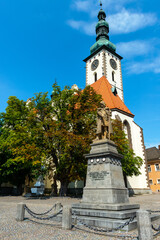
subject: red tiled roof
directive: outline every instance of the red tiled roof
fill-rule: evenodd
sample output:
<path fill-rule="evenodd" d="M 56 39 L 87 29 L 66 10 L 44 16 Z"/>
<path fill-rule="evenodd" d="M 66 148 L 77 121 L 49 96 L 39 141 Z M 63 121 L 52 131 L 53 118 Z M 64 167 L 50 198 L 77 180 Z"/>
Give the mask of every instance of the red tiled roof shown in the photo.
<path fill-rule="evenodd" d="M 105 101 L 106 106 L 110 108 L 111 109 L 118 109 L 131 115 L 134 116 L 126 106 L 123 101 L 122 101 L 118 95 L 114 95 L 111 90 L 112 86 L 111 85 L 108 81 L 105 76 L 104 76 L 90 86 L 97 92 L 97 94 L 103 95 L 102 96 L 104 103 Z"/>

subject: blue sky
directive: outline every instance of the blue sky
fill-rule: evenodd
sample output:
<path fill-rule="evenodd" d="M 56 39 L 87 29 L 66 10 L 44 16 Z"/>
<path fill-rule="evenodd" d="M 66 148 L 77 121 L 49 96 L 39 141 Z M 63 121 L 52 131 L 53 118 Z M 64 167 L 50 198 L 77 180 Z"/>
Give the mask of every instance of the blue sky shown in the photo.
<path fill-rule="evenodd" d="M 99 0 L 69 0 L 65 1 L 45 0 L 0 0 L 0 103 L 0 112 L 5 111 L 7 100 L 9 96 L 16 96 L 21 99 L 26 100 L 38 92 L 52 92 L 52 85 L 56 79 L 58 83 L 62 88 L 66 85 L 71 86 L 76 83 L 81 88 L 85 88 L 85 64 L 82 60 L 90 54 L 89 48 L 95 43 L 95 24 L 97 21 L 97 14 L 99 10 Z M 156 0 L 151 1 L 147 0 L 102 0 L 103 8 L 106 12 L 108 22 L 110 26 L 110 39 L 117 47 L 117 53 L 123 56 L 122 65 L 122 71 L 125 103 L 128 107 L 135 115 L 135 122 L 143 128 L 146 147 L 157 146 L 160 142 L 160 55 L 160 2 Z"/>

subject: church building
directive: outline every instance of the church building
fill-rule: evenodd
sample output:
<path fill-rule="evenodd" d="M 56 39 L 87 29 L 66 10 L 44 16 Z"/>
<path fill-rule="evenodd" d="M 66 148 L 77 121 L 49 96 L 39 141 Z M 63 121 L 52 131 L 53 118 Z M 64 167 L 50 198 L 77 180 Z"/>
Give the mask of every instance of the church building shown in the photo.
<path fill-rule="evenodd" d="M 134 122 L 134 115 L 127 107 L 124 102 L 123 89 L 122 75 L 121 64 L 122 57 L 116 52 L 116 47 L 113 43 L 109 41 L 109 25 L 106 20 L 106 15 L 102 8 L 102 3 L 101 5 L 101 9 L 98 14 L 98 22 L 96 25 L 96 41 L 90 49 L 90 54 L 84 61 L 86 64 L 86 85 L 91 85 L 95 89 L 97 93 L 102 95 L 103 101 L 105 102 L 106 106 L 110 108 L 112 112 L 112 118 L 121 120 L 124 126 L 124 130 L 128 138 L 130 147 L 133 149 L 136 156 L 140 156 L 143 160 L 143 164 L 140 170 L 142 174 L 138 176 L 128 177 L 128 188 L 131 193 L 139 194 L 140 193 L 150 193 L 151 191 L 148 184 L 148 175 L 146 166 L 147 166 L 142 128 Z"/>

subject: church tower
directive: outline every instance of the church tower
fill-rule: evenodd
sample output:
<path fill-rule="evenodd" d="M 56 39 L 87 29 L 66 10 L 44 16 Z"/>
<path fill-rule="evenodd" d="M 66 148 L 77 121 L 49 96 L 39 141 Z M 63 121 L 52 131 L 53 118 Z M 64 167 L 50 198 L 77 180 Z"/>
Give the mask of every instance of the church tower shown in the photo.
<path fill-rule="evenodd" d="M 121 63 L 122 57 L 116 53 L 116 47 L 113 43 L 109 41 L 109 25 L 106 20 L 106 15 L 102 8 L 102 4 L 100 4 L 101 8 L 98 14 L 98 22 L 96 25 L 96 35 L 97 35 L 95 44 L 90 48 L 90 55 L 84 60 L 86 63 L 86 85 L 91 85 L 96 92 L 101 95 L 104 102 L 105 102 L 106 106 L 110 108 L 112 113 L 112 119 L 117 119 L 123 123 L 124 130 L 128 139 L 129 144 L 130 148 L 134 151 L 135 155 L 141 157 L 143 161 L 143 163 L 140 169 L 141 174 L 138 176 L 127 177 L 127 185 L 129 192 L 137 194 L 141 193 L 150 193 L 150 189 L 148 183 L 147 163 L 146 159 L 144 143 L 143 134 L 143 129 L 139 125 L 135 123 L 134 119 L 134 115 L 127 107 L 124 103 L 123 92 L 122 78 L 121 67 Z"/>
<path fill-rule="evenodd" d="M 98 14 L 98 22 L 96 25 L 96 42 L 90 49 L 90 54 L 85 60 L 84 58 L 84 62 L 86 62 L 86 85 L 91 85 L 103 76 L 105 76 L 108 80 L 112 87 L 112 91 L 117 93 L 119 97 L 120 97 L 122 101 L 124 100 L 123 91 L 122 78 L 121 67 L 121 63 L 122 57 L 116 53 L 116 47 L 113 43 L 109 41 L 109 35 L 108 37 L 109 29 L 109 25 L 105 19 L 106 19 L 106 15 L 104 11 L 102 9 L 102 3 L 100 4 L 101 8 Z"/>

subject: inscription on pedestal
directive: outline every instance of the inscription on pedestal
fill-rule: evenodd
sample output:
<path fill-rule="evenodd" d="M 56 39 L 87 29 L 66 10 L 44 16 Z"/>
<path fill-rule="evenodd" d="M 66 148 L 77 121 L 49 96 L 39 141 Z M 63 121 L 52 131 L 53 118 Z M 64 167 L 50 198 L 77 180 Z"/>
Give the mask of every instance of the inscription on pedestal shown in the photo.
<path fill-rule="evenodd" d="M 110 173 L 107 171 L 103 171 L 101 172 L 91 172 L 89 173 L 89 177 L 93 179 L 91 180 L 104 180 L 105 176 L 109 175 Z"/>

